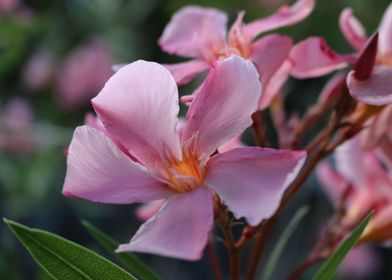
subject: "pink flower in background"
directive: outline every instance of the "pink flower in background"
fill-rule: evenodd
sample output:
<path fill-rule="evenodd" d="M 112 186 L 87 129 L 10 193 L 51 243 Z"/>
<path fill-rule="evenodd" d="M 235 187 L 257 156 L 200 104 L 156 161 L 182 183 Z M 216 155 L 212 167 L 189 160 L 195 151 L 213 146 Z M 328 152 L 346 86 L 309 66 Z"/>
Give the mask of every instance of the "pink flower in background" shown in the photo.
<path fill-rule="evenodd" d="M 385 105 L 392 102 L 392 4 L 390 4 L 385 13 L 379 27 L 378 45 L 377 54 L 375 60 L 375 65 L 368 77 L 362 77 L 355 71 L 351 71 L 348 75 L 347 80 L 347 84 L 353 97 L 361 102 L 372 105 Z M 329 47 L 322 37 L 311 37 L 301 42 L 292 48 L 290 58 L 293 64 L 291 73 L 294 77 L 301 78 L 307 78 L 323 76 L 335 70 L 344 68 L 355 61 L 359 54 L 351 55 L 342 55 L 337 53 Z M 356 51 L 364 53 L 367 47 L 369 48 L 368 59 L 365 64 L 372 68 L 372 46 L 366 45 L 368 39 L 364 29 L 360 23 L 354 16 L 350 8 L 347 8 L 341 12 L 340 21 L 340 27 L 346 39 Z M 359 65 L 354 65 L 354 70 L 355 68 Z M 376 41 L 373 45 L 377 45 Z"/>
<path fill-rule="evenodd" d="M 378 114 L 369 120 L 365 126 L 366 128 L 363 132 L 363 144 L 365 148 L 374 148 L 379 158 L 392 170 L 392 105 L 388 105 Z"/>
<path fill-rule="evenodd" d="M 360 279 L 372 279 L 371 277 L 375 275 L 379 270 L 381 265 L 379 257 L 376 250 L 372 247 L 368 245 L 360 245 L 360 246 L 353 248 L 348 254 L 342 263 L 339 269 L 339 274 L 345 277 L 343 279 L 351 278 Z"/>
<path fill-rule="evenodd" d="M 343 226 L 352 226 L 357 224 L 369 212 L 374 209 L 375 215 L 365 230 L 361 240 L 384 242 L 392 239 L 392 174 L 390 169 L 386 169 L 379 160 L 374 150 L 364 150 L 361 145 L 361 134 L 353 139 L 339 147 L 335 153 L 336 165 L 336 170 L 332 169 L 327 163 L 320 164 L 318 168 L 318 177 L 330 198 L 332 202 L 336 203 L 344 192 L 348 191 L 346 202 L 346 213 L 343 220 Z"/>
<path fill-rule="evenodd" d="M 0 16 L 1 16 L 6 13 L 16 10 L 20 4 L 20 1 L 18 0 L 0 0 Z"/>
<path fill-rule="evenodd" d="M 165 66 L 170 70 L 179 85 L 187 83 L 202 72 L 211 68 L 217 60 L 228 57 L 233 54 L 241 56 L 254 62 L 260 74 L 263 84 L 263 93 L 260 105 L 261 109 L 267 108 L 271 100 L 278 92 L 288 76 L 291 66 L 287 59 L 292 43 L 291 38 L 283 35 L 271 34 L 255 41 L 256 37 L 260 34 L 282 27 L 294 24 L 306 18 L 314 8 L 314 0 L 299 0 L 292 7 L 284 6 L 271 16 L 247 24 L 243 23 L 244 12 L 240 13 L 227 35 L 227 15 L 222 11 L 212 8 L 204 8 L 196 6 L 189 6 L 181 9 L 173 15 L 172 19 L 166 27 L 159 41 L 161 48 L 168 53 L 180 56 L 194 58 L 190 61 Z"/>
<path fill-rule="evenodd" d="M 61 108 L 65 110 L 73 110 L 88 103 L 88 102 L 103 86 L 112 73 L 111 67 L 112 63 L 112 56 L 110 52 L 103 42 L 97 39 L 95 39 L 85 43 L 72 51 L 66 58 L 57 76 L 56 88 L 58 96 L 58 102 Z"/>
<path fill-rule="evenodd" d="M 0 116 L 0 150 L 8 150 L 16 154 L 20 154 L 22 155 L 30 152 L 33 148 L 32 123 L 33 123 L 32 110 L 30 106 L 27 102 L 22 99 L 14 98 L 4 105 L 1 111 Z"/>
<path fill-rule="evenodd" d="M 106 133 L 88 126 L 77 127 L 69 149 L 67 173 L 63 189 L 64 195 L 98 202 L 122 204 L 152 201 L 162 199 L 166 200 L 158 212 L 143 224 L 128 244 L 120 245 L 117 251 L 138 251 L 191 260 L 200 259 L 214 220 L 213 202 L 220 197 L 237 218 L 243 217 L 252 225 L 256 225 L 274 213 L 286 188 L 296 176 L 305 159 L 305 152 L 247 147 L 236 148 L 221 154 L 215 154 L 217 148 L 230 139 L 241 132 L 251 124 L 251 114 L 256 110 L 261 91 L 258 74 L 253 64 L 238 57 L 232 57 L 216 62 L 190 106 L 181 133 L 176 133 L 179 108 L 176 81 L 165 68 L 153 62 L 138 61 L 123 67 L 107 82 L 104 88 L 92 102 L 98 117 L 104 125 Z"/>
<path fill-rule="evenodd" d="M 43 89 L 49 85 L 53 77 L 54 67 L 55 69 L 53 59 L 51 55 L 48 51 L 44 50 L 40 50 L 32 55 L 24 67 L 22 74 L 22 82 L 28 90 L 34 92 Z"/>

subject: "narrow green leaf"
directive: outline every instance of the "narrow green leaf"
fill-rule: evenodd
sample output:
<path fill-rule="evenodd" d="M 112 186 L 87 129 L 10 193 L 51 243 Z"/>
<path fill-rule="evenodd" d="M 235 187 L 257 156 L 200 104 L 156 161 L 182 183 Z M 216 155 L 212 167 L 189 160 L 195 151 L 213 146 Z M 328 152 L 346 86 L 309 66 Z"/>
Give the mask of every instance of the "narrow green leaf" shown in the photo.
<path fill-rule="evenodd" d="M 79 279 L 88 280 L 102 279 L 115 280 L 135 280 L 137 279 L 118 266 L 95 253 L 75 243 L 49 232 L 37 229 L 33 229 L 10 220 L 4 218 L 4 221 L 21 242 L 25 246 L 32 256 L 42 268 L 46 272 L 54 279 L 59 280 Z"/>
<path fill-rule="evenodd" d="M 82 221 L 83 225 L 99 244 L 121 261 L 130 271 L 132 273 L 144 280 L 159 280 L 159 277 L 149 268 L 143 263 L 134 255 L 130 253 L 117 253 L 113 252 L 118 248 L 118 243 L 111 238 L 99 229 L 93 225 L 86 221 Z"/>
<path fill-rule="evenodd" d="M 272 274 L 281 255 L 289 239 L 297 227 L 304 217 L 309 211 L 309 209 L 306 205 L 298 210 L 287 226 L 282 233 L 278 241 L 270 255 L 266 264 L 262 275 L 260 279 L 267 280 L 271 279 Z"/>
<path fill-rule="evenodd" d="M 359 239 L 365 229 L 371 218 L 374 212 L 370 212 L 354 230 L 338 247 L 334 252 L 324 263 L 320 269 L 313 278 L 313 280 L 328 280 L 332 279 L 344 258 Z"/>

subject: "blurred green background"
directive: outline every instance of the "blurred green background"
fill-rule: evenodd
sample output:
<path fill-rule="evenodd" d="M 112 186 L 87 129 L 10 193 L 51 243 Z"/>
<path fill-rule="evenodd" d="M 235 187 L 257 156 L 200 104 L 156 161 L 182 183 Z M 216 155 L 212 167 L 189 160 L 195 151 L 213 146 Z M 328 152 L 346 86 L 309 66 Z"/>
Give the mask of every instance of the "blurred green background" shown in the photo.
<path fill-rule="evenodd" d="M 105 254 L 80 225 L 81 218 L 90 221 L 121 242 L 127 242 L 140 224 L 134 216 L 135 206 L 110 206 L 69 199 L 60 195 L 65 172 L 65 152 L 75 127 L 84 123 L 85 113 L 92 111 L 88 100 L 98 93 L 104 82 L 111 74 L 110 65 L 117 63 L 129 62 L 139 59 L 152 60 L 163 63 L 181 61 L 162 52 L 156 42 L 173 13 L 180 8 L 190 4 L 216 7 L 228 13 L 231 24 L 240 10 L 246 11 L 246 22 L 271 14 L 282 4 L 289 2 L 282 0 L 249 0 L 245 1 L 225 0 L 194 1 L 184 0 L 54 0 L 0 0 L 0 216 L 9 218 L 31 226 L 49 230 Z M 338 19 L 340 10 L 350 6 L 370 34 L 376 29 L 383 13 L 390 1 L 386 0 L 319 0 L 315 10 L 308 19 L 294 26 L 278 31 L 293 37 L 296 42 L 312 35 L 324 36 L 332 47 L 343 53 L 352 51 L 339 30 Z M 274 279 L 283 279 L 302 259 L 315 240 L 321 225 L 325 223 L 332 210 L 318 186 L 313 176 L 290 206 L 276 229 L 275 237 L 291 217 L 294 210 L 301 204 L 308 204 L 312 209 L 289 244 Z M 4 224 L 0 224 L 0 279 L 40 279 L 40 271 L 25 250 L 10 233 Z M 207 259 L 194 263 L 141 254 L 142 259 L 165 279 L 212 279 L 212 272 Z M 290 80 L 285 87 L 286 107 L 291 112 L 302 112 L 315 101 L 319 92 L 327 78 L 302 81 Z M 376 248 L 378 267 L 371 276 L 341 275 L 342 279 L 392 279 L 392 268 L 388 265 L 392 260 L 392 253 L 384 248 Z M 227 266 L 223 245 L 217 242 L 221 264 Z M 179 89 L 189 93 L 195 85 L 191 85 Z"/>

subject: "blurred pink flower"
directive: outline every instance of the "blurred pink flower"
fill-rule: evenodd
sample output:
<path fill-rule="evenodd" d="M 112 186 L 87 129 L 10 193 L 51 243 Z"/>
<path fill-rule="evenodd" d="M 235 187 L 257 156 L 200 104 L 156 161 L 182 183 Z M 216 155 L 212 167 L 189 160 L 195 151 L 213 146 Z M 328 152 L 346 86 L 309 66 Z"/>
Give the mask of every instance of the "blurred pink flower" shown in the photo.
<path fill-rule="evenodd" d="M 87 42 L 71 52 L 65 59 L 57 77 L 57 84 L 58 102 L 61 108 L 65 110 L 73 110 L 88 103 L 91 98 L 95 96 L 104 85 L 106 80 L 111 76 L 112 72 L 111 68 L 112 62 L 112 56 L 110 52 L 103 42 L 98 39 L 94 39 Z"/>
<path fill-rule="evenodd" d="M 8 150 L 13 153 L 22 155 L 28 153 L 32 150 L 33 146 L 32 128 L 31 127 L 33 121 L 32 116 L 32 111 L 30 106 L 27 102 L 22 99 L 14 98 L 4 105 L 0 113 L 0 150 Z"/>
<path fill-rule="evenodd" d="M 1 16 L 6 13 L 13 11 L 20 5 L 20 1 L 18 0 L 0 0 L 0 16 Z"/>
<path fill-rule="evenodd" d="M 371 279 L 370 277 L 374 276 L 379 270 L 381 265 L 379 256 L 374 248 L 368 245 L 361 245 L 356 247 L 350 251 L 342 263 L 339 269 L 339 274 L 342 274 L 343 276 L 358 279 Z"/>
<path fill-rule="evenodd" d="M 361 240 L 383 242 L 392 240 L 392 170 L 386 168 L 379 160 L 374 150 L 364 150 L 361 144 L 361 134 L 353 139 L 340 146 L 335 153 L 336 165 L 337 170 L 332 169 L 327 163 L 320 164 L 318 168 L 318 177 L 327 193 L 330 197 L 333 203 L 337 202 L 344 192 L 348 191 L 347 197 L 345 203 L 346 213 L 343 220 L 343 226 L 351 226 L 356 224 L 369 212 L 374 209 L 376 213 L 366 229 Z"/>
<path fill-rule="evenodd" d="M 338 54 L 327 45 L 323 38 L 319 37 L 311 37 L 299 43 L 293 47 L 290 53 L 290 58 L 293 64 L 291 73 L 294 77 L 301 78 L 307 78 L 323 76 L 335 70 L 344 68 L 353 63 L 356 58 L 363 58 L 369 60 L 364 63 L 363 67 L 370 67 L 371 72 L 363 78 L 356 72 L 354 68 L 360 68 L 359 61 L 355 62 L 353 71 L 348 74 L 347 82 L 351 95 L 356 99 L 361 102 L 372 105 L 385 105 L 392 102 L 392 4 L 390 4 L 385 13 L 380 24 L 379 29 L 378 43 L 369 41 L 369 45 L 365 44 L 368 40 L 364 29 L 349 7 L 343 10 L 340 17 L 340 27 L 346 39 L 356 51 L 361 52 L 353 55 L 346 55 Z M 378 47 L 375 59 L 375 65 L 373 69 L 372 55 L 372 44 Z"/>
<path fill-rule="evenodd" d="M 387 105 L 382 111 L 367 122 L 366 127 L 363 132 L 363 144 L 365 148 L 373 148 L 377 153 L 380 159 L 392 170 L 392 105 Z"/>
<path fill-rule="evenodd" d="M 203 71 L 210 69 L 216 61 L 228 57 L 233 54 L 241 56 L 254 62 L 260 74 L 263 84 L 263 92 L 260 102 L 260 109 L 265 109 L 287 79 L 291 66 L 287 59 L 293 41 L 287 36 L 274 34 L 268 35 L 260 39 L 255 40 L 258 35 L 278 28 L 294 24 L 306 18 L 314 8 L 314 0 L 298 0 L 292 7 L 284 6 L 271 16 L 247 24 L 243 23 L 244 12 L 239 13 L 238 18 L 226 34 L 227 16 L 223 11 L 212 8 L 206 8 L 195 6 L 189 6 L 181 9 L 173 15 L 172 19 L 166 27 L 159 41 L 161 48 L 168 53 L 193 58 L 189 61 L 177 64 L 165 65 L 173 75 L 179 85 L 187 83 Z"/>
<path fill-rule="evenodd" d="M 166 199 L 159 212 L 143 224 L 128 244 L 120 245 L 117 251 L 138 251 L 191 260 L 200 259 L 212 227 L 214 215 L 213 202 L 219 196 L 231 210 L 237 218 L 243 217 L 252 225 L 256 225 L 274 213 L 286 188 L 296 176 L 306 157 L 306 152 L 245 147 L 237 148 L 221 154 L 215 154 L 216 149 L 229 139 L 239 134 L 251 124 L 251 114 L 256 110 L 261 91 L 261 87 L 257 72 L 253 64 L 238 57 L 230 57 L 215 64 L 190 106 L 181 133 L 176 133 L 177 115 L 179 111 L 178 92 L 174 79 L 164 67 L 152 62 L 138 61 L 121 68 L 106 84 L 104 88 L 92 102 L 96 112 L 105 127 L 106 133 L 88 126 L 76 128 L 69 150 L 66 177 L 62 194 L 71 197 L 82 198 L 97 202 L 123 204 Z M 131 157 L 122 151 L 125 146 Z M 121 142 L 120 148 L 115 142 Z"/>
<path fill-rule="evenodd" d="M 54 63 L 52 57 L 48 51 L 41 50 L 33 54 L 26 64 L 23 70 L 22 75 L 22 82 L 28 90 L 33 92 L 41 90 L 49 85 L 51 81 L 53 75 L 54 69 Z"/>

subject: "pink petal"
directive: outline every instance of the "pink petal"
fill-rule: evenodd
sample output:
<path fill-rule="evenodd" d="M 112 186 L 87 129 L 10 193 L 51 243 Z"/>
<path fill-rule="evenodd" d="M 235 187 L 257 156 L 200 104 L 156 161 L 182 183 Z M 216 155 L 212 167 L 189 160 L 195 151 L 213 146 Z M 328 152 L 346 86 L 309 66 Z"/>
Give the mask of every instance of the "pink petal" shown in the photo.
<path fill-rule="evenodd" d="M 265 148 L 253 147 L 244 147 L 231 150 L 225 153 L 219 154 L 211 158 L 207 163 L 207 171 L 205 182 L 208 186 L 214 190 L 234 214 L 236 218 L 245 217 L 249 224 L 253 225 L 257 225 L 264 219 L 268 218 L 275 212 L 286 189 L 296 177 L 302 166 L 306 157 L 306 153 L 301 151 L 277 150 Z"/>
<path fill-rule="evenodd" d="M 179 86 L 187 83 L 194 79 L 195 77 L 205 70 L 207 70 L 210 66 L 207 62 L 200 60 L 192 60 L 186 62 L 174 64 L 163 64 L 163 66 L 167 68 L 171 73 Z"/>
<path fill-rule="evenodd" d="M 325 107 L 329 107 L 336 102 L 337 99 L 342 95 L 343 91 L 343 90 L 346 86 L 346 74 L 340 72 L 336 74 L 331 78 L 330 78 L 323 88 L 318 98 L 317 103 L 321 104 Z"/>
<path fill-rule="evenodd" d="M 156 63 L 143 61 L 139 60 L 124 67 L 114 74 L 97 97 L 92 100 L 93 105 L 95 110 L 109 132 L 114 136 L 125 146 L 130 149 L 130 153 L 146 166 L 156 168 L 157 163 L 161 162 L 162 156 L 168 153 L 180 159 L 180 153 L 179 138 L 176 132 L 177 116 L 179 111 L 178 96 L 178 92 L 175 81 L 167 69 Z"/>
<path fill-rule="evenodd" d="M 69 148 L 67 160 L 67 171 L 64 186 L 62 191 L 65 196 L 81 198 L 96 202 L 113 203 L 120 204 L 124 203 L 144 202 L 168 197 L 173 194 L 168 188 L 157 180 L 142 166 L 134 162 L 119 150 L 117 147 L 105 134 L 98 130 L 85 126 L 76 128 L 71 144 Z"/>
<path fill-rule="evenodd" d="M 192 191 L 179 194 L 171 198 L 167 201 L 156 215 L 143 224 L 132 238 L 129 244 L 123 244 L 118 247 L 117 252 L 122 252 L 131 251 L 149 253 L 165 256 L 189 260 L 197 260 L 201 258 L 206 243 L 213 224 L 213 213 L 212 198 L 209 190 L 205 185 Z"/>
<path fill-rule="evenodd" d="M 237 56 L 234 56 L 217 62 L 215 66 L 211 69 L 203 85 L 191 104 L 188 111 L 181 139 L 183 143 L 191 139 L 195 140 L 195 150 L 199 155 L 203 154 L 207 156 L 211 154 L 220 146 L 233 137 L 243 132 L 252 122 L 251 117 L 252 113 L 256 111 L 261 92 L 261 85 L 259 80 L 259 76 L 253 64 Z"/>
<path fill-rule="evenodd" d="M 356 79 L 352 70 L 348 75 L 347 79 L 347 83 L 351 95 L 360 102 L 368 104 L 377 106 L 386 105 L 392 102 L 392 67 L 382 66 L 374 66 L 373 72 L 369 79 L 362 81 Z"/>
<path fill-rule="evenodd" d="M 380 142 L 382 138 L 388 134 L 392 128 L 392 105 L 388 105 L 380 113 L 375 116 L 365 125 L 367 127 L 362 131 L 363 137 L 363 145 L 367 148 L 373 148 L 377 146 Z"/>
<path fill-rule="evenodd" d="M 262 110 L 266 109 L 270 104 L 275 96 L 280 92 L 282 87 L 287 80 L 290 74 L 292 67 L 292 63 L 288 58 L 274 74 L 270 79 L 265 87 L 261 97 L 259 109 Z"/>
<path fill-rule="evenodd" d="M 383 18 L 379 27 L 379 52 L 383 55 L 392 55 L 392 4 L 390 4 L 384 14 Z"/>
<path fill-rule="evenodd" d="M 381 261 L 380 257 L 377 253 L 376 249 L 367 244 L 355 247 L 350 251 L 342 263 L 339 269 L 339 274 L 343 274 L 343 279 L 352 279 L 350 278 L 359 279 L 374 279 L 376 273 L 380 270 L 381 266 Z"/>
<path fill-rule="evenodd" d="M 383 241 L 390 240 L 392 235 L 392 205 L 388 204 L 388 205 L 381 209 L 376 212 L 376 214 L 370 222 L 370 223 L 366 228 L 361 238 L 364 240 L 371 241 L 381 242 Z"/>
<path fill-rule="evenodd" d="M 218 149 L 219 153 L 223 153 L 232 149 L 240 147 L 245 145 L 241 142 L 241 134 L 235 136 L 226 142 L 221 146 Z"/>
<path fill-rule="evenodd" d="M 290 53 L 290 58 L 293 63 L 293 68 L 290 74 L 295 77 L 300 79 L 316 77 L 322 76 L 327 74 L 333 71 L 346 67 L 346 63 L 344 61 L 336 52 L 329 48 L 329 47 L 322 37 L 311 37 L 299 43 L 293 47 Z"/>
<path fill-rule="evenodd" d="M 214 50 L 219 50 L 223 48 L 225 43 L 227 16 L 224 12 L 213 8 L 206 8 L 195 6 L 187 6 L 176 12 L 169 23 L 164 29 L 163 34 L 159 40 L 159 44 L 164 51 L 168 53 L 186 57 L 205 57 L 206 55 Z"/>
<path fill-rule="evenodd" d="M 140 206 L 136 209 L 136 214 L 137 218 L 143 221 L 145 221 L 149 219 L 159 212 L 159 210 L 162 206 L 165 201 L 163 200 L 153 200 L 155 201 L 148 202 Z"/>
<path fill-rule="evenodd" d="M 315 5 L 315 0 L 298 0 L 294 5 L 290 6 L 284 6 L 278 10 L 275 14 L 260 20 L 255 21 L 250 23 L 245 26 L 245 30 L 249 36 L 254 37 L 261 33 L 282 27 L 292 25 L 301 21 L 305 19 L 312 12 Z"/>
<path fill-rule="evenodd" d="M 109 133 L 99 118 L 95 116 L 91 113 L 87 113 L 85 116 L 85 125 L 89 126 L 102 132 L 108 137 L 117 145 L 120 150 L 134 161 L 136 162 L 138 161 L 135 157 L 130 154 L 128 148 L 123 145 L 119 140 Z"/>
<path fill-rule="evenodd" d="M 271 78 L 282 65 L 288 57 L 290 50 L 292 46 L 292 42 L 291 38 L 287 36 L 281 35 L 271 34 L 273 35 L 266 36 L 259 40 L 255 42 L 252 46 L 252 54 L 250 58 L 256 65 L 259 72 L 264 86 Z"/>
<path fill-rule="evenodd" d="M 366 179 L 365 175 L 367 171 L 365 170 L 363 159 L 365 155 L 361 143 L 361 139 L 359 135 L 344 143 L 337 148 L 334 155 L 336 160 L 336 167 L 340 174 L 343 175 L 346 180 L 357 186 L 363 185 Z"/>
<path fill-rule="evenodd" d="M 362 25 L 358 20 L 353 14 L 352 8 L 346 8 L 341 12 L 339 22 L 341 31 L 342 31 L 347 41 L 357 50 L 361 50 L 364 46 L 367 40 L 366 33 Z"/>
<path fill-rule="evenodd" d="M 274 96 L 278 93 L 281 87 L 287 79 L 291 68 L 291 63 L 287 60 L 292 44 L 292 40 L 288 36 L 272 34 L 274 35 L 266 36 L 254 43 L 252 47 L 252 54 L 250 58 L 256 65 L 259 73 L 260 73 L 264 88 L 261 100 L 260 109 L 264 109 L 269 106 L 269 104 Z"/>
<path fill-rule="evenodd" d="M 379 158 L 386 166 L 389 171 L 391 177 L 392 179 L 392 140 L 390 140 L 384 137 L 380 142 L 379 147 L 376 151 Z"/>
<path fill-rule="evenodd" d="M 344 191 L 351 184 L 347 180 L 333 169 L 328 163 L 322 162 L 317 167 L 317 177 L 326 193 L 330 199 L 332 203 L 336 204 Z"/>

